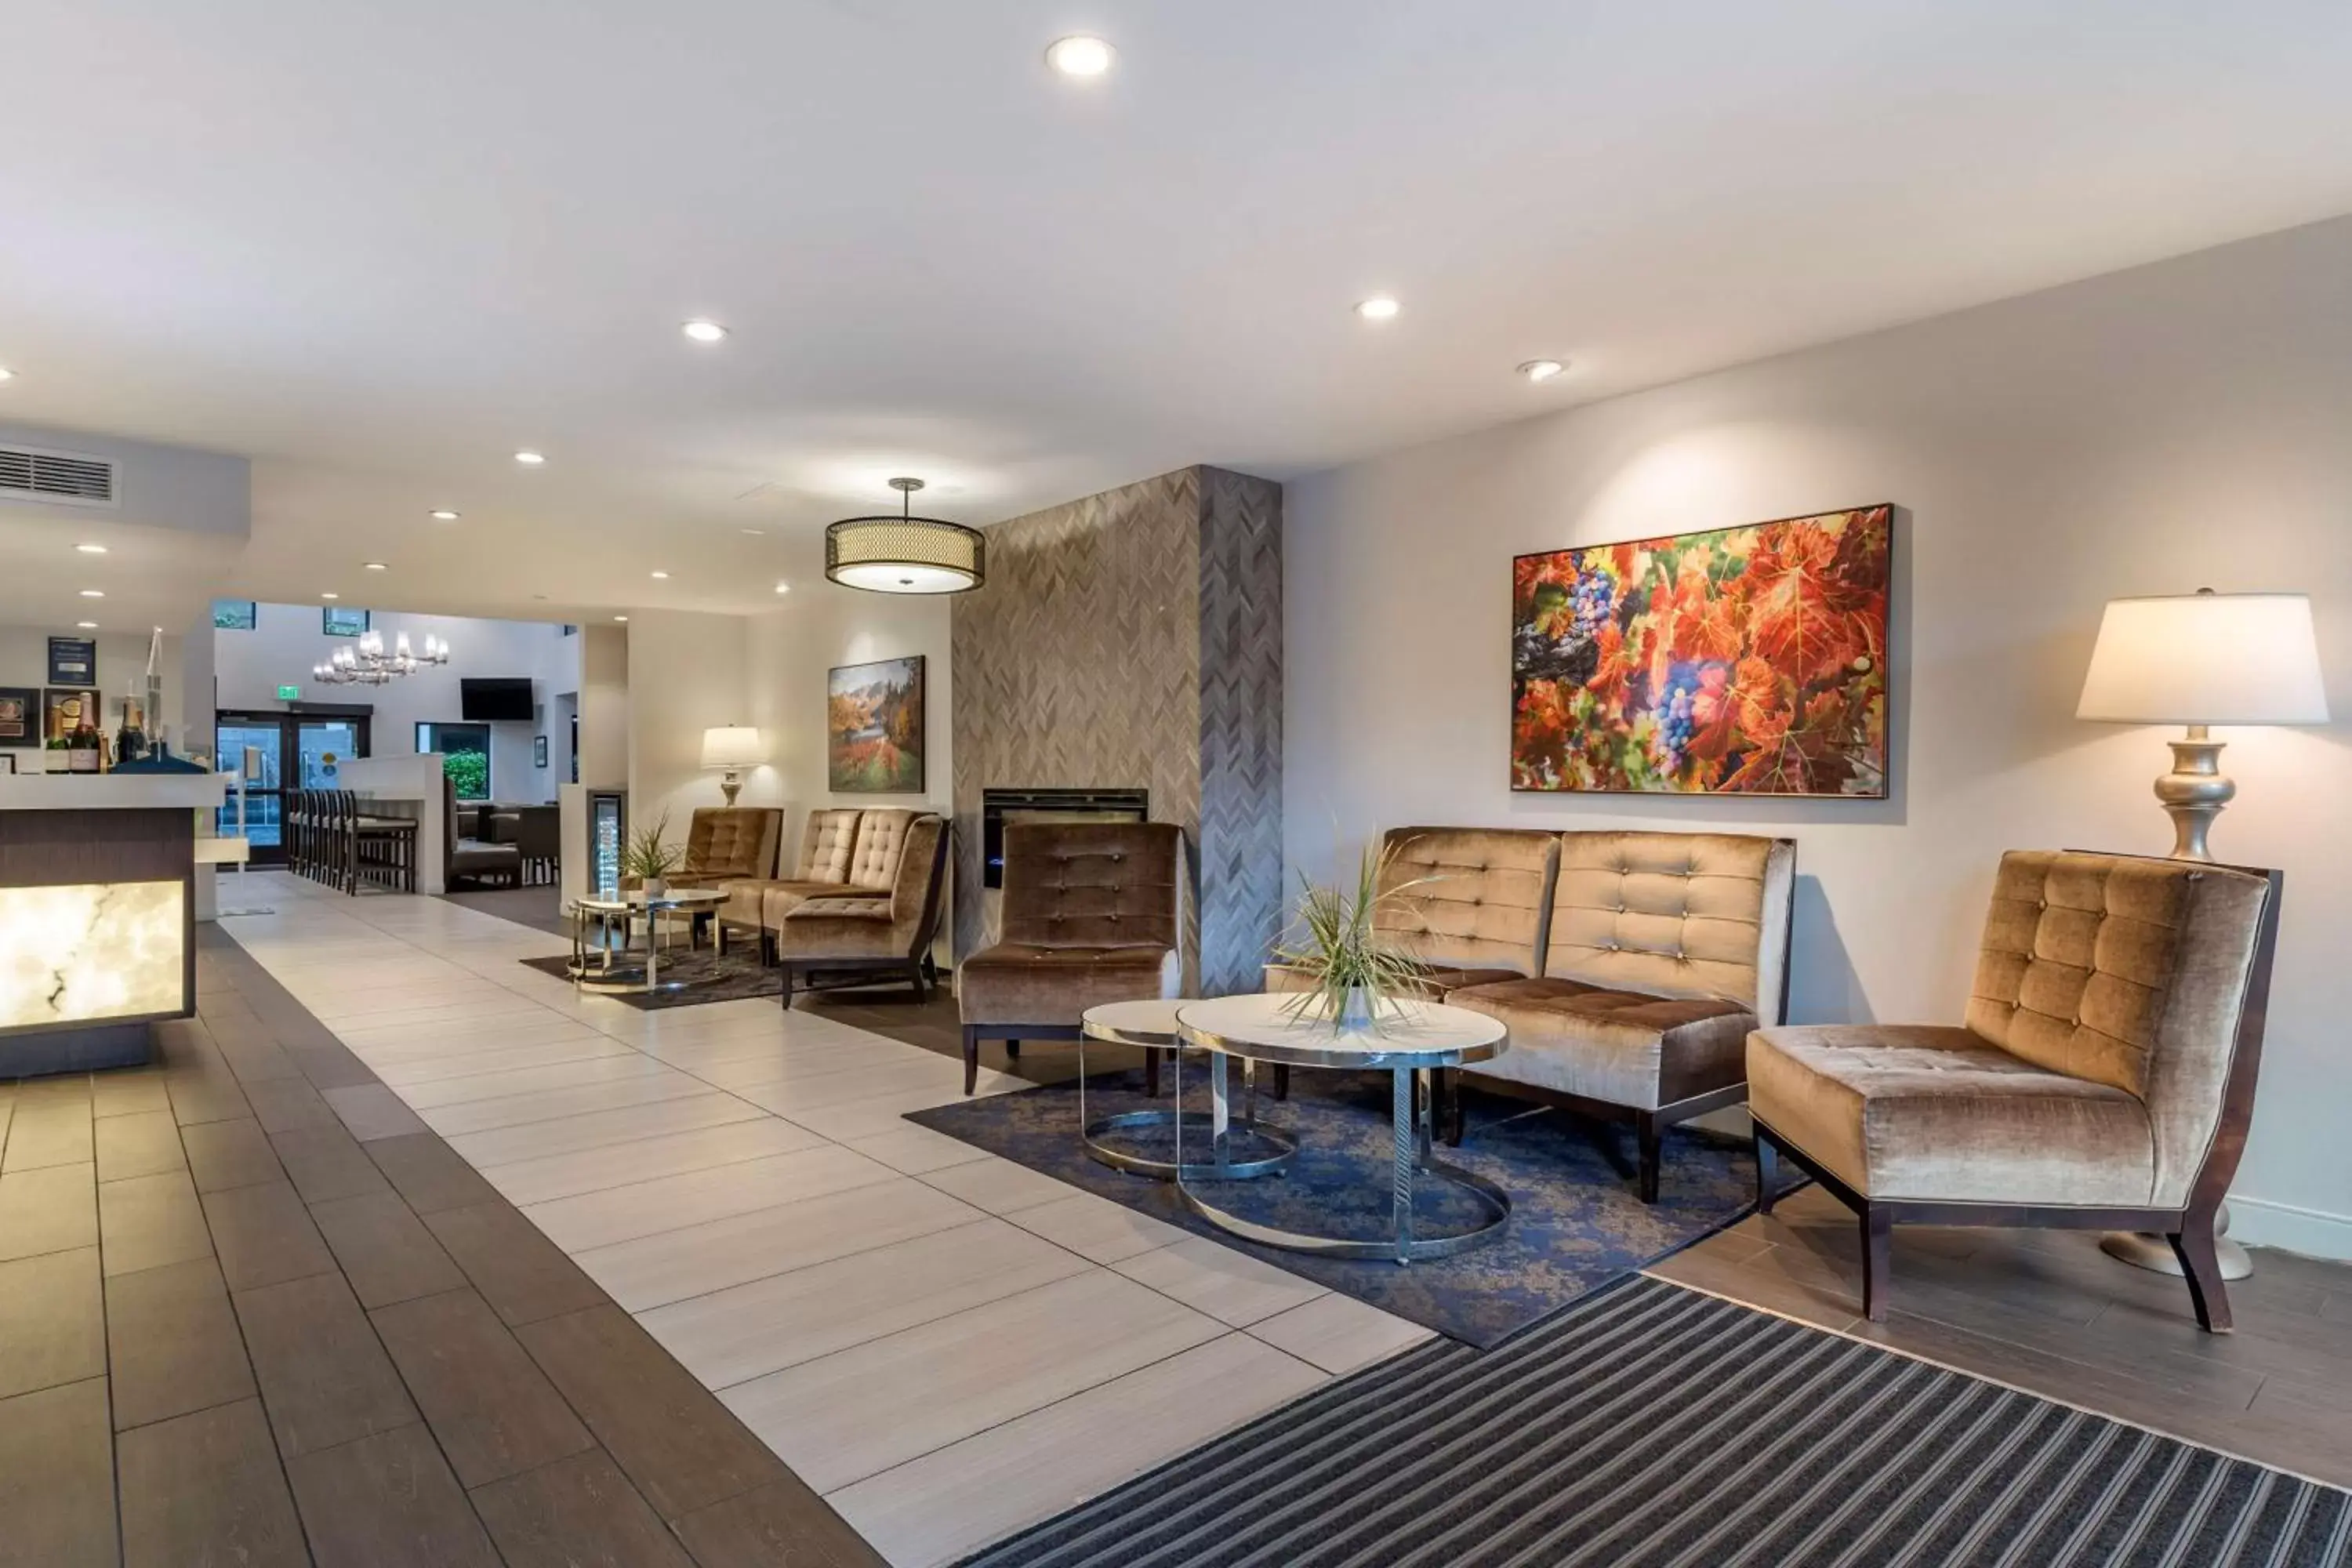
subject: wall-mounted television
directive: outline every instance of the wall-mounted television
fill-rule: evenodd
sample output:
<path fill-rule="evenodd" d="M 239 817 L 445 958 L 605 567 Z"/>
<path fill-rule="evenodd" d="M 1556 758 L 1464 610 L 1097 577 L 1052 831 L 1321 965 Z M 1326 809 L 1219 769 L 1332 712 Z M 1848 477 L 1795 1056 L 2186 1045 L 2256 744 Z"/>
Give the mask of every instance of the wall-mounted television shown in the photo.
<path fill-rule="evenodd" d="M 533 682 L 527 679 L 462 679 L 460 682 L 461 719 L 472 722 L 530 721 L 534 719 Z"/>

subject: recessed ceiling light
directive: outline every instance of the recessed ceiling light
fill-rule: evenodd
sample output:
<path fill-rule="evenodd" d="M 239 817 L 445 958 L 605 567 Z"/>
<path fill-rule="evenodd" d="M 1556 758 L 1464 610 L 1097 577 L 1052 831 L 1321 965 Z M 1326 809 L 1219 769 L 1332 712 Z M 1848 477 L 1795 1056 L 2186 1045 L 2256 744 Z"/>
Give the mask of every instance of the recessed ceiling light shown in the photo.
<path fill-rule="evenodd" d="M 108 553 L 108 547 L 100 543 L 89 542 L 81 542 L 75 547 L 79 552 L 93 555 L 102 555 Z"/>
<path fill-rule="evenodd" d="M 1092 36 L 1077 35 L 1056 39 L 1046 50 L 1045 58 L 1053 68 L 1064 75 L 1081 78 L 1099 77 L 1108 71 L 1115 60 L 1116 51 L 1107 41 Z"/>
<path fill-rule="evenodd" d="M 777 595 L 786 595 L 792 590 L 789 582 L 780 582 L 775 584 L 773 592 Z"/>
<path fill-rule="evenodd" d="M 629 618 L 626 615 L 615 615 L 613 618 L 615 623 L 619 623 L 625 624 Z"/>
<path fill-rule="evenodd" d="M 1531 383 L 1539 384 L 1559 375 L 1567 368 L 1563 362 L 1547 359 L 1538 359 L 1520 363 L 1516 372 Z"/>
<path fill-rule="evenodd" d="M 5 382 L 13 379 L 15 374 L 5 366 L 0 366 L 0 382 Z"/>
<path fill-rule="evenodd" d="M 522 465 L 534 467 L 543 465 L 546 460 L 544 455 L 535 450 L 519 450 L 514 453 L 514 460 Z"/>
<path fill-rule="evenodd" d="M 99 623 L 92 621 L 84 620 L 77 623 L 77 629 L 99 629 Z"/>
<path fill-rule="evenodd" d="M 651 577 L 656 580 L 667 580 L 670 575 L 666 571 L 656 570 L 650 573 Z"/>
<path fill-rule="evenodd" d="M 376 562 L 363 563 L 364 570 L 378 572 L 388 570 L 386 563 Z"/>
<path fill-rule="evenodd" d="M 744 535 L 753 537 L 765 537 L 765 530 L 752 528 L 742 528 L 739 531 Z"/>
<path fill-rule="evenodd" d="M 1385 321 L 1392 319 L 1399 314 L 1401 308 L 1399 300 L 1385 295 L 1370 297 L 1359 302 L 1354 308 L 1356 313 L 1366 321 Z"/>
<path fill-rule="evenodd" d="M 324 592 L 320 595 L 322 600 L 334 601 L 340 599 L 340 595 L 333 592 Z"/>
<path fill-rule="evenodd" d="M 457 521 L 461 515 L 457 510 L 447 509 L 435 509 L 428 514 L 434 521 Z"/>
<path fill-rule="evenodd" d="M 716 343 L 729 336 L 729 330 L 719 323 L 708 320 L 697 319 L 682 323 L 681 331 L 690 340 L 703 343 Z"/>
<path fill-rule="evenodd" d="M 97 599 L 105 597 L 103 591 L 94 589 L 84 589 L 79 591 L 79 596 L 91 599 Z"/>

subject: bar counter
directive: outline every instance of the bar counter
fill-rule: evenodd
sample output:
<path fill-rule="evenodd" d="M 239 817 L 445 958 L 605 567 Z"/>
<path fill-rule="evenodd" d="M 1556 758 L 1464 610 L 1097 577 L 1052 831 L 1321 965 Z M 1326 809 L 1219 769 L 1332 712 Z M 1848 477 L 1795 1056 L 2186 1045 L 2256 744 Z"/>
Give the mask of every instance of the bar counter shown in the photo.
<path fill-rule="evenodd" d="M 215 774 L 0 775 L 0 1079 L 133 1064 L 150 1058 L 152 1023 L 194 1013 L 194 874 L 197 813 L 219 806 L 226 780 Z"/>

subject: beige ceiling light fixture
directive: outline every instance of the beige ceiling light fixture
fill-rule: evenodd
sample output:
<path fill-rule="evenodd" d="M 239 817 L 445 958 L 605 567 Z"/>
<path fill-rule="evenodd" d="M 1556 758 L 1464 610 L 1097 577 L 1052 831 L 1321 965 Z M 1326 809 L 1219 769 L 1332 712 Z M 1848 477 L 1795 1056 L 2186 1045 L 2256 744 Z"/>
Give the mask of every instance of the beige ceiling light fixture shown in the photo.
<path fill-rule="evenodd" d="M 108 553 L 108 547 L 103 544 L 92 542 L 81 542 L 75 546 L 78 552 L 91 555 L 103 555 Z"/>
<path fill-rule="evenodd" d="M 100 590 L 87 588 L 79 591 L 79 596 L 89 599 L 97 599 L 105 597 L 104 592 Z"/>
<path fill-rule="evenodd" d="M 1354 307 L 1355 314 L 1368 321 L 1384 321 L 1392 320 L 1401 312 L 1401 304 L 1395 298 L 1385 295 L 1377 295 L 1359 301 Z"/>
<path fill-rule="evenodd" d="M 614 615 L 612 619 L 618 624 L 625 624 L 629 621 L 629 616 L 625 615 Z"/>
<path fill-rule="evenodd" d="M 543 454 L 534 450 L 524 449 L 516 451 L 513 455 L 516 463 L 528 467 L 536 467 L 543 465 L 547 460 Z"/>
<path fill-rule="evenodd" d="M 665 581 L 668 579 L 669 574 L 667 571 L 659 570 L 650 572 L 650 576 L 653 580 Z"/>
<path fill-rule="evenodd" d="M 1536 359 L 1518 364 L 1516 373 L 1532 384 L 1539 384 L 1559 375 L 1568 368 L 1565 362 L 1549 359 Z"/>
<path fill-rule="evenodd" d="M 825 576 L 838 584 L 867 591 L 913 595 L 952 594 L 980 588 L 985 578 L 985 538 L 979 531 L 943 520 L 910 516 L 911 495 L 925 487 L 920 479 L 900 477 L 887 482 L 902 495 L 901 514 L 846 518 L 828 525 L 825 536 Z"/>
<path fill-rule="evenodd" d="M 791 584 L 787 582 L 779 582 L 775 584 L 773 592 L 780 595 L 788 594 L 791 590 Z"/>
<path fill-rule="evenodd" d="M 76 623 L 77 629 L 92 630 L 99 629 L 99 623 L 92 621 L 84 620 Z"/>
<path fill-rule="evenodd" d="M 1105 39 L 1088 35 L 1073 35 L 1057 39 L 1047 47 L 1045 58 L 1051 68 L 1062 75 L 1081 79 L 1094 79 L 1106 75 L 1115 63 L 1117 51 Z"/>
<path fill-rule="evenodd" d="M 456 521 L 462 516 L 457 510 L 449 509 L 436 509 L 427 513 L 431 519 L 440 521 Z"/>
<path fill-rule="evenodd" d="M 705 344 L 715 344 L 726 339 L 730 334 L 729 329 L 712 321 L 698 318 L 684 322 L 681 327 L 682 333 L 691 341 Z"/>
<path fill-rule="evenodd" d="M 368 562 L 363 563 L 363 568 L 368 571 L 374 572 L 383 572 L 389 569 L 386 563 L 378 562 Z"/>

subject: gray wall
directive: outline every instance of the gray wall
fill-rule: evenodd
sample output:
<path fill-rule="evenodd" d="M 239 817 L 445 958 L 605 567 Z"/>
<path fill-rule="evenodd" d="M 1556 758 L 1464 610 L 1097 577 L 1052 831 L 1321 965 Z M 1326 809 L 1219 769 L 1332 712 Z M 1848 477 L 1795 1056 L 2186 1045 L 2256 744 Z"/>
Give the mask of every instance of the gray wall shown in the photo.
<path fill-rule="evenodd" d="M 1286 499 L 1290 574 L 1286 611 L 1286 813 L 1290 855 L 1314 865 L 1331 857 L 1334 816 L 1351 839 L 1395 823 L 1746 830 L 1793 835 L 1801 848 L 1791 1012 L 1796 1021 L 1958 1021 L 1997 857 L 2008 847 L 2074 846 L 2163 854 L 2171 837 L 2148 785 L 2169 763 L 2165 731 L 2080 723 L 2073 713 L 2105 600 L 2123 595 L 2284 588 L 2312 595 L 2336 724 L 2224 732 L 2240 795 L 2213 834 L 2221 857 L 2284 868 L 2284 922 L 2258 1108 L 2234 1205 L 2242 1235 L 2352 1257 L 2352 1163 L 2342 1152 L 2352 1097 L 2352 967 L 2343 956 L 2352 914 L 2352 221 L 2337 221 L 2140 268 L 1339 468 L 1290 485 Z M 1513 795 L 1508 787 L 1510 559 L 1515 552 L 1725 526 L 1881 501 L 1899 506 L 1893 616 L 1893 798 L 1876 803 Z"/>
<path fill-rule="evenodd" d="M 982 889 L 980 803 L 984 787 L 1146 787 L 1153 818 L 1181 825 L 1195 847 L 1206 886 L 1189 912 L 1188 970 L 1208 994 L 1255 988 L 1279 899 L 1280 742 L 1280 490 L 1269 482 L 1205 468 L 1189 468 L 991 527 L 986 586 L 953 601 L 952 758 L 957 826 L 956 952 L 968 954 L 992 940 L 994 895 Z"/>

